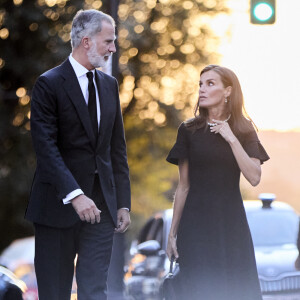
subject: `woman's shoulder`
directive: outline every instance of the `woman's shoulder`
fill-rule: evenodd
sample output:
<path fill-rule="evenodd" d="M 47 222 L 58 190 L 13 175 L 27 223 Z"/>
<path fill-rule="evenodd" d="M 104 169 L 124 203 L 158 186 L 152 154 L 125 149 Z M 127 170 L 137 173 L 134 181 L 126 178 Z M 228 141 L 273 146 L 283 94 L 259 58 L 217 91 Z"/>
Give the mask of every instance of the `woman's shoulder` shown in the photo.
<path fill-rule="evenodd" d="M 245 142 L 250 139 L 251 140 L 258 140 L 257 132 L 257 128 L 253 121 L 246 118 L 244 120 L 244 124 L 243 129 L 240 133 L 240 139 L 244 142 Z"/>
<path fill-rule="evenodd" d="M 192 131 L 193 131 L 195 126 L 194 127 L 195 123 L 195 118 L 190 118 L 192 119 L 188 119 L 184 121 L 180 124 L 178 128 L 178 132 L 182 134 L 187 134 Z"/>
<path fill-rule="evenodd" d="M 197 117 L 193 117 L 195 118 L 191 118 L 186 120 L 181 124 L 187 129 L 185 130 L 194 131 L 196 130 L 194 129 L 198 129 L 199 125 L 199 118 Z"/>
<path fill-rule="evenodd" d="M 194 124 L 196 120 L 196 118 L 194 117 L 192 118 L 190 118 L 184 121 L 183 124 L 186 126 L 190 126 Z"/>
<path fill-rule="evenodd" d="M 190 125 L 189 121 L 191 119 L 189 119 L 187 120 L 186 120 L 180 123 L 179 127 L 178 125 L 178 130 L 186 130 L 189 126 Z"/>

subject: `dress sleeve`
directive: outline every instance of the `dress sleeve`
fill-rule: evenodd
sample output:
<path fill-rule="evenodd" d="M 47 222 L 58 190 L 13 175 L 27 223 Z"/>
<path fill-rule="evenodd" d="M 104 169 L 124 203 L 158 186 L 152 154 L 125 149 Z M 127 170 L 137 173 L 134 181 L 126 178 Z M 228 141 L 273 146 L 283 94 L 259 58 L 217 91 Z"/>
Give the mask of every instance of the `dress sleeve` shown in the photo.
<path fill-rule="evenodd" d="M 182 123 L 179 128 L 178 131 L 177 138 L 176 142 L 170 151 L 166 159 L 169 162 L 173 164 L 178 165 L 179 161 L 179 159 L 184 159 L 188 157 L 188 150 L 187 135 L 186 137 L 187 132 L 184 123 Z"/>
<path fill-rule="evenodd" d="M 252 158 L 256 158 L 260 160 L 261 164 L 262 164 L 269 159 L 269 157 L 266 151 L 260 142 L 257 135 L 256 131 L 254 129 L 245 135 L 245 137 L 243 143 L 243 147 L 247 154 Z"/>

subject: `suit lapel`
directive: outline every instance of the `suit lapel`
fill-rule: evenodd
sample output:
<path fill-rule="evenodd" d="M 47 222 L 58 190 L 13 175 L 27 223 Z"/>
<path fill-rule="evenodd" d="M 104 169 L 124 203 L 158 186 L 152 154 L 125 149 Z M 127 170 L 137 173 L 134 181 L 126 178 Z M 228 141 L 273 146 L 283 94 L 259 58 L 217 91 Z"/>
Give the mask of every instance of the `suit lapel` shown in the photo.
<path fill-rule="evenodd" d="M 98 93 L 99 97 L 100 105 L 100 114 L 101 112 L 100 125 L 98 139 L 98 146 L 102 141 L 103 137 L 107 123 L 106 125 L 107 119 L 107 109 L 109 104 L 109 100 L 107 96 L 108 92 L 107 90 L 108 88 L 103 75 L 101 72 L 96 70 L 95 75 Z"/>
<path fill-rule="evenodd" d="M 78 80 L 74 71 L 68 59 L 62 64 L 63 70 L 63 75 L 65 79 L 63 86 L 66 92 L 70 98 L 74 105 L 77 111 L 79 117 L 87 134 L 93 145 L 95 145 L 96 140 L 92 129 L 91 121 L 86 103 L 79 84 Z"/>

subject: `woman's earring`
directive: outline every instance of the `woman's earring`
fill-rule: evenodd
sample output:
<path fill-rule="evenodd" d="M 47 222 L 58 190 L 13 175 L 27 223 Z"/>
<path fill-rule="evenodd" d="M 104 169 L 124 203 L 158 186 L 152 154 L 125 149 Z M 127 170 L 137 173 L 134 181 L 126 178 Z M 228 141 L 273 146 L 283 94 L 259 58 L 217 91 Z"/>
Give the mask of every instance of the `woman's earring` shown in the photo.
<path fill-rule="evenodd" d="M 229 102 L 228 101 L 226 97 L 225 99 L 225 103 Z"/>

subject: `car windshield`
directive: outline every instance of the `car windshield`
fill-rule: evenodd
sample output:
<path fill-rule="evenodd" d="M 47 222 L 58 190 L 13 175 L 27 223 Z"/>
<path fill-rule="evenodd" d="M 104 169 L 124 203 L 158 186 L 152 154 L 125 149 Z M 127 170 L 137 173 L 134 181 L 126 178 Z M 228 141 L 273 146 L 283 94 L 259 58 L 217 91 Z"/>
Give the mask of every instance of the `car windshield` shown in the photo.
<path fill-rule="evenodd" d="M 253 240 L 254 246 L 271 246 L 289 244 L 296 244 L 297 240 L 299 224 L 299 219 L 297 215 L 293 212 L 287 211 L 279 211 L 269 210 L 265 210 L 255 211 L 251 211 L 247 212 L 247 217 Z"/>

